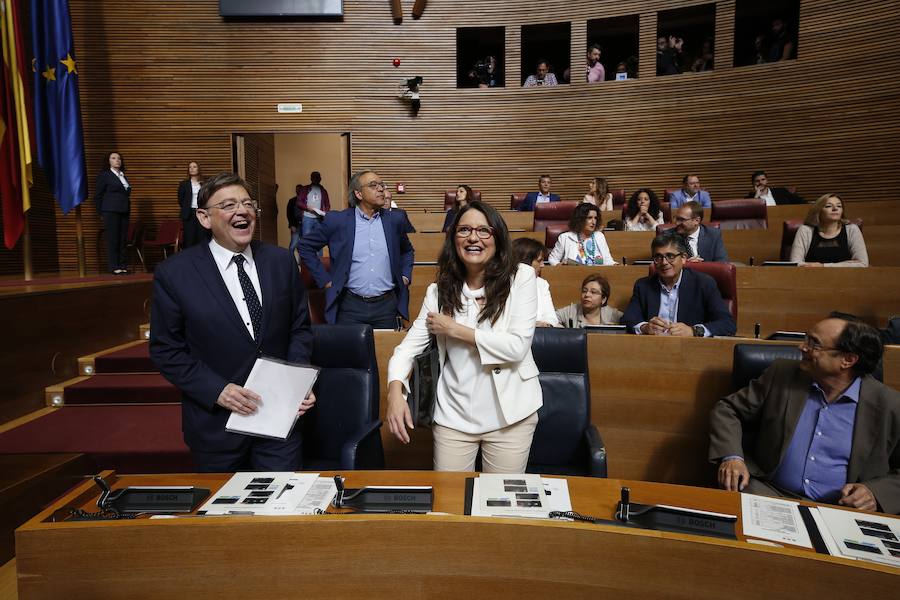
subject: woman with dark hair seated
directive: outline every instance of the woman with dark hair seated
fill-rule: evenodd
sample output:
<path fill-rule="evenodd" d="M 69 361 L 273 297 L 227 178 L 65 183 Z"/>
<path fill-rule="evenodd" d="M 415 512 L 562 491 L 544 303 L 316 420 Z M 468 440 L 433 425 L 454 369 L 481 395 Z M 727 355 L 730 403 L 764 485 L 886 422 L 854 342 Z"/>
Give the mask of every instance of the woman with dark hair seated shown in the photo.
<path fill-rule="evenodd" d="M 820 197 L 811 208 L 803 225 L 797 231 L 791 251 L 790 260 L 804 267 L 868 267 L 867 249 L 860 228 L 846 219 L 842 200 L 838 195 L 829 193 Z"/>
<path fill-rule="evenodd" d="M 536 240 L 529 238 L 519 238 L 512 241 L 513 250 L 519 263 L 530 265 L 535 269 L 538 299 L 537 327 L 558 327 L 559 323 L 550 291 L 549 283 L 544 279 L 540 277 L 543 265 L 545 250 L 545 246 Z"/>
<path fill-rule="evenodd" d="M 549 256 L 548 261 L 550 265 L 565 264 L 596 265 L 616 265 L 605 238 L 602 232 L 597 231 L 600 219 L 600 210 L 594 205 L 587 203 L 581 203 L 576 206 L 569 223 L 569 231 L 563 233 L 559 236 L 555 245 Z"/>
<path fill-rule="evenodd" d="M 650 188 L 641 188 L 634 192 L 629 199 L 626 207 L 624 223 L 626 231 L 654 231 L 658 225 L 664 222 L 663 215 L 657 195 Z"/>
<path fill-rule="evenodd" d="M 407 429 L 414 428 L 406 398 L 415 357 L 426 350 L 433 335 L 441 364 L 433 422 L 434 468 L 440 471 L 472 471 L 480 448 L 485 473 L 524 473 L 543 395 L 531 349 L 538 307 L 534 268 L 516 262 L 506 224 L 496 210 L 483 202 L 473 201 L 462 207 L 447 234 L 439 257 L 436 281 L 428 287 L 421 311 L 402 342 L 397 346 L 388 366 L 388 403 L 385 417 L 391 433 L 403 443 L 411 441 Z"/>
<path fill-rule="evenodd" d="M 592 274 L 583 279 L 580 303 L 573 303 L 557 311 L 556 314 L 563 327 L 572 328 L 582 328 L 586 325 L 600 325 L 619 324 L 623 315 L 621 310 L 608 306 L 608 300 L 612 289 L 607 279 L 598 274 Z"/>
<path fill-rule="evenodd" d="M 471 187 L 463 184 L 458 186 L 456 192 L 456 197 L 452 207 L 446 211 L 445 221 L 442 228 L 442 232 L 446 232 L 454 220 L 461 208 L 474 199 Z"/>

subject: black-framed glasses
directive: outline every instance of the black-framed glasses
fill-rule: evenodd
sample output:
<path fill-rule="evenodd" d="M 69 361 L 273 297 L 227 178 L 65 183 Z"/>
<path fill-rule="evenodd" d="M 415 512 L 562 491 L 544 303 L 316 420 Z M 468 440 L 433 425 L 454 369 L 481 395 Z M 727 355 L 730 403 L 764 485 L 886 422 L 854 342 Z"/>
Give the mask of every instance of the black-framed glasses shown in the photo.
<path fill-rule="evenodd" d="M 457 226 L 456 231 L 456 236 L 462 238 L 467 238 L 474 232 L 479 239 L 487 239 L 493 236 L 495 230 L 491 227 L 483 226 L 477 227 L 473 227 L 465 225 Z"/>
<path fill-rule="evenodd" d="M 812 338 L 807 333 L 801 346 L 805 347 L 809 350 L 813 352 L 828 351 L 836 351 L 841 352 L 840 348 L 833 347 L 829 347 L 822 345 L 819 341 Z"/>
<path fill-rule="evenodd" d="M 259 207 L 257 202 L 249 199 L 241 202 L 229 201 L 203 207 L 204 210 L 208 210 L 214 208 L 221 210 L 225 213 L 234 214 L 241 206 L 250 211 L 258 211 Z"/>
<path fill-rule="evenodd" d="M 372 181 L 364 186 L 372 190 L 383 189 L 387 188 L 388 184 L 383 181 Z"/>
<path fill-rule="evenodd" d="M 675 259 L 684 255 L 684 253 L 668 253 L 664 254 L 655 254 L 651 257 L 653 262 L 656 264 L 661 264 L 665 261 L 671 264 L 675 261 Z"/>

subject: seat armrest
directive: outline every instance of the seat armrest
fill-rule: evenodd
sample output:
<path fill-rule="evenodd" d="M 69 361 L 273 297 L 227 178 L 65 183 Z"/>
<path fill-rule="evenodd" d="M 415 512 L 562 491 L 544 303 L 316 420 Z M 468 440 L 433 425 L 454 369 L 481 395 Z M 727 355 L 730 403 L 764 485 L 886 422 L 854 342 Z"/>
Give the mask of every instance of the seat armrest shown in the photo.
<path fill-rule="evenodd" d="M 585 440 L 588 446 L 589 458 L 589 475 L 594 477 L 607 478 L 607 452 L 599 431 L 595 425 L 590 424 L 585 431 Z"/>
<path fill-rule="evenodd" d="M 380 431 L 382 420 L 375 420 L 365 425 L 345 442 L 341 450 L 341 468 L 347 470 L 374 469 L 384 469 L 384 457 Z"/>

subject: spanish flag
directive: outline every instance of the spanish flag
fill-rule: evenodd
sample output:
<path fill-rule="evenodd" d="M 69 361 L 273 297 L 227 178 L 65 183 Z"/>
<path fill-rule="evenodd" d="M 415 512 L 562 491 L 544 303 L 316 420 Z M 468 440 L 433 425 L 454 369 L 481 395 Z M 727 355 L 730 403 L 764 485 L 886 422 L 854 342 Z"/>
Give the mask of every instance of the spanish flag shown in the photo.
<path fill-rule="evenodd" d="M 16 0 L 0 0 L 0 22 L 3 64 L 0 73 L 0 198 L 2 204 L 4 231 L 4 243 L 7 249 L 13 249 L 24 229 L 25 213 L 30 207 L 29 187 L 33 184 L 32 171 L 31 144 L 33 137 L 33 120 L 31 116 L 31 101 L 23 80 L 25 65 L 22 30 Z"/>

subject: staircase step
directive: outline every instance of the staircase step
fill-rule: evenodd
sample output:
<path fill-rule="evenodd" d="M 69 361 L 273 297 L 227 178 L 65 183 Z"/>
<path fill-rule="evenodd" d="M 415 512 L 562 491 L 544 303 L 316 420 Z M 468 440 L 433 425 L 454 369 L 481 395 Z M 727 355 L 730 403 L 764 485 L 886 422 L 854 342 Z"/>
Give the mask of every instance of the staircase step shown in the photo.
<path fill-rule="evenodd" d="M 181 404 L 181 392 L 158 373 L 110 373 L 77 378 L 56 386 L 49 386 L 45 392 L 49 405 L 56 407 L 64 405 L 110 405 L 133 404 Z"/>
<path fill-rule="evenodd" d="M 78 359 L 79 373 L 84 376 L 89 376 L 99 373 L 150 373 L 158 372 L 149 357 L 149 343 L 145 340 L 138 340 L 116 346 Z"/>

